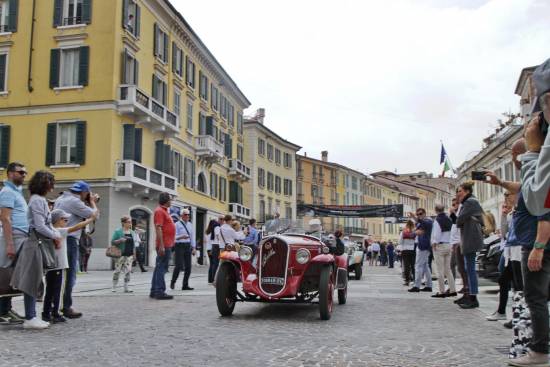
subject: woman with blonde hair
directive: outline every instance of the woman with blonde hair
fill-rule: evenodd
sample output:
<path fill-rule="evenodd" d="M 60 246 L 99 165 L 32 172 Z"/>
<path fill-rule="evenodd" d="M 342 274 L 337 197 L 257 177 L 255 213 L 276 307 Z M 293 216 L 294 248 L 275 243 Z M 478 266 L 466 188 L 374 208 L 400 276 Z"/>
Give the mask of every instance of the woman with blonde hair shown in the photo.
<path fill-rule="evenodd" d="M 133 259 L 135 258 L 136 251 L 136 247 L 138 247 L 140 242 L 139 237 L 136 232 L 132 228 L 132 218 L 126 215 L 121 218 L 121 228 L 118 228 L 113 234 L 111 242 L 113 246 L 117 246 L 121 251 L 122 256 L 116 260 L 115 268 L 112 281 L 112 292 L 116 292 L 118 281 L 121 274 L 124 276 L 124 293 L 133 293 L 128 287 L 130 280 L 130 276 L 132 268 Z"/>

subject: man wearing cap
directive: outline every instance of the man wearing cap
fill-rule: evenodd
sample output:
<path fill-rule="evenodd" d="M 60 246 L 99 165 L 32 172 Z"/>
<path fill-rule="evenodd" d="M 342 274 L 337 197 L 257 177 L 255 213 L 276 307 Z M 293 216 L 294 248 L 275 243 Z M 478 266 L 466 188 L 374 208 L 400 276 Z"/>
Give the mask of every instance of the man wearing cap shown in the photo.
<path fill-rule="evenodd" d="M 194 256 L 196 252 L 196 240 L 193 225 L 190 221 L 190 211 L 187 209 L 183 209 L 181 213 L 181 220 L 176 220 L 176 231 L 175 260 L 176 262 L 170 286 L 173 290 L 180 272 L 180 270 L 184 272 L 183 284 L 182 285 L 182 290 L 192 290 L 195 288 L 189 287 L 189 278 L 191 273 L 192 263 L 192 256 Z"/>
<path fill-rule="evenodd" d="M 67 226 L 72 227 L 83 221 L 95 215 L 97 219 L 99 213 L 96 204 L 97 196 L 91 194 L 89 184 L 84 181 L 77 181 L 70 187 L 69 191 L 63 192 L 62 196 L 57 199 L 55 205 L 55 209 L 62 209 L 70 215 Z M 63 315 L 68 318 L 78 318 L 82 316 L 82 313 L 74 311 L 72 307 L 73 300 L 72 297 L 72 291 L 76 283 L 76 277 L 79 253 L 79 240 L 81 235 L 81 231 L 77 231 L 69 234 L 67 238 L 67 252 L 69 267 L 66 272 L 66 277 L 62 309 Z M 89 206 L 85 204 L 89 201 Z"/>

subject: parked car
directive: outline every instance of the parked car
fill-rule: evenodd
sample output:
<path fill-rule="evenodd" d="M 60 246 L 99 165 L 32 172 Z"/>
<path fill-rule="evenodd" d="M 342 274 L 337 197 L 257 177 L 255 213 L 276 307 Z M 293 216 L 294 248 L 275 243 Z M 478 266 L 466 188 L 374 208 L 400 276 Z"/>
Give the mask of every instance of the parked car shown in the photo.
<path fill-rule="evenodd" d="M 281 219 L 266 222 L 263 240 L 259 244 L 255 260 L 252 250 L 246 246 L 227 249 L 220 254 L 220 264 L 216 278 L 216 298 L 218 310 L 223 317 L 232 315 L 237 302 L 257 302 L 318 303 L 321 320 L 330 320 L 333 309 L 335 291 L 339 305 L 347 302 L 348 273 L 347 268 L 347 253 L 336 257 L 331 249 L 331 245 L 320 240 L 322 231 L 319 220 L 309 221 L 308 230 L 304 230 L 303 222 Z"/>
<path fill-rule="evenodd" d="M 344 243 L 346 247 L 346 252 L 348 256 L 348 274 L 353 273 L 355 280 L 360 280 L 362 277 L 363 267 L 365 254 L 364 253 L 362 244 L 351 241 L 345 239 Z"/>
<path fill-rule="evenodd" d="M 479 276 L 496 282 L 498 280 L 500 273 L 498 269 L 500 258 L 502 254 L 501 245 L 501 239 L 499 235 L 492 235 L 484 239 L 484 246 L 477 256 L 478 272 Z"/>

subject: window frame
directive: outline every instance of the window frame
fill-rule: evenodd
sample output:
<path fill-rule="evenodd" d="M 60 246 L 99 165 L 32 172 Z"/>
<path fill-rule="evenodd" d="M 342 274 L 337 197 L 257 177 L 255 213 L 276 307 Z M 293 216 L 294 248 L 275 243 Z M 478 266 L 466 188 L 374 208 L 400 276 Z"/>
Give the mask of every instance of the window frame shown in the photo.
<path fill-rule="evenodd" d="M 180 117 L 181 111 L 181 91 L 176 87 L 174 87 L 173 99 L 173 103 L 174 113 L 179 117 Z"/>
<path fill-rule="evenodd" d="M 261 138 L 258 138 L 258 155 L 264 157 L 265 155 L 265 140 Z"/>
<path fill-rule="evenodd" d="M 274 159 L 274 148 L 272 144 L 268 143 L 266 144 L 267 158 L 269 161 L 273 161 Z"/>
<path fill-rule="evenodd" d="M 63 0 L 62 26 L 74 26 L 86 24 L 83 21 L 83 16 L 84 0 Z M 70 2 L 74 2 L 75 6 L 73 12 L 73 14 L 69 14 Z M 80 2 L 80 21 L 77 20 L 79 19 L 78 12 L 78 6 Z M 74 19 L 74 24 L 67 21 L 70 19 Z"/>
<path fill-rule="evenodd" d="M 5 62 L 3 74 L 4 76 L 4 80 L 0 80 L 0 95 L 4 95 L 9 93 L 8 85 L 8 81 L 9 65 L 9 52 L 7 51 L 0 51 L 0 57 L 6 56 L 5 57 Z M 3 89 L 2 87 L 1 89 L 2 85 L 3 83 Z M 1 70 L 0 73 L 2 72 Z"/>
<path fill-rule="evenodd" d="M 81 46 L 70 46 L 64 47 L 59 48 L 59 72 L 58 81 L 59 89 L 72 88 L 80 88 L 84 86 L 79 84 L 80 78 Z M 74 52 L 78 54 L 78 58 L 75 63 L 73 58 L 73 63 L 77 64 L 72 66 L 77 70 L 76 83 L 71 85 L 62 85 L 63 76 L 66 69 L 65 55 L 69 52 Z"/>
<path fill-rule="evenodd" d="M 187 112 L 186 119 L 187 121 L 186 126 L 186 130 L 191 133 L 192 133 L 193 129 L 193 101 L 190 99 L 188 99 L 187 104 Z"/>
<path fill-rule="evenodd" d="M 69 121 L 57 122 L 56 125 L 55 163 L 56 166 L 71 165 L 77 165 L 77 143 L 78 138 L 77 133 L 77 120 L 73 121 Z M 71 143 L 72 131 L 68 138 L 69 142 L 67 152 L 68 158 L 66 162 L 61 162 L 61 133 L 62 127 L 68 126 L 74 130 L 74 138 L 75 160 L 71 161 L 70 157 L 71 153 L 70 150 L 74 147 L 69 143 Z"/>

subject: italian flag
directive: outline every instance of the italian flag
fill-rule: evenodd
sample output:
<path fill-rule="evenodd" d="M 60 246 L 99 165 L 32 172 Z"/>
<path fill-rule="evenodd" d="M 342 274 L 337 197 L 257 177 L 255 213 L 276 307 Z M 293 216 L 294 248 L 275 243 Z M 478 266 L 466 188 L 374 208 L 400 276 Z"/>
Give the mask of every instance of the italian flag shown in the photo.
<path fill-rule="evenodd" d="M 453 171 L 452 167 L 450 163 L 448 155 L 442 143 L 441 145 L 440 164 L 443 164 L 443 170 L 441 176 L 441 177 L 445 177 L 446 172 L 451 171 Z"/>

